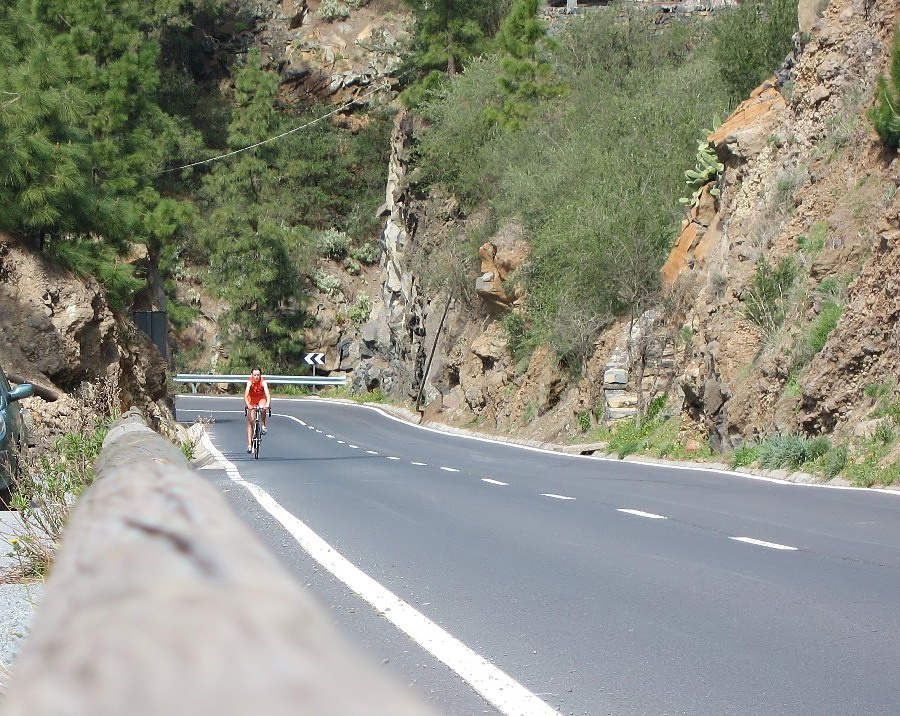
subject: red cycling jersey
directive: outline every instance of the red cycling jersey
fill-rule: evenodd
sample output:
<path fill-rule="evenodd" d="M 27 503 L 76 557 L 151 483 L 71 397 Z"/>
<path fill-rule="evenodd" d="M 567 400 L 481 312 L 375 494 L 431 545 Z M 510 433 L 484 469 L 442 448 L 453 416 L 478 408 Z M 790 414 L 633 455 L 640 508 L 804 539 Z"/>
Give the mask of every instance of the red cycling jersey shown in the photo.
<path fill-rule="evenodd" d="M 266 398 L 266 392 L 265 388 L 266 384 L 264 379 L 261 377 L 258 379 L 252 379 L 248 380 L 248 392 L 247 396 L 251 405 L 257 405 L 262 400 Z"/>

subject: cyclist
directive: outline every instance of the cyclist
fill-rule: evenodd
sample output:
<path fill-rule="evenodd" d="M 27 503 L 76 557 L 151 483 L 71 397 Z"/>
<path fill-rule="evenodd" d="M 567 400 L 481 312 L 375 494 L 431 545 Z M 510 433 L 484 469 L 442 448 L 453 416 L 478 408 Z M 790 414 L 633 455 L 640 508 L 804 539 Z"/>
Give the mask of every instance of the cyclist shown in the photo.
<path fill-rule="evenodd" d="M 261 407 L 262 434 L 267 433 L 267 413 L 265 409 L 271 405 L 271 397 L 267 382 L 262 376 L 260 368 L 254 367 L 246 384 L 244 396 L 247 418 L 247 452 L 252 453 L 252 434 L 255 415 L 253 408 L 257 406 Z"/>

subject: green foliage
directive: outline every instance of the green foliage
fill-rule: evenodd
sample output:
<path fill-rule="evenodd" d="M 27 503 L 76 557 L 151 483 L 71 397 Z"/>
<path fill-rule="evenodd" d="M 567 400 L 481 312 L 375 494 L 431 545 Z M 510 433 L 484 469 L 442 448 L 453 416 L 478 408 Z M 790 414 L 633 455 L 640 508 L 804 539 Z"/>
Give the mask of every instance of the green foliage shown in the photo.
<path fill-rule="evenodd" d="M 130 307 L 132 294 L 144 285 L 144 281 L 136 277 L 134 266 L 119 261 L 115 247 L 98 240 L 79 237 L 71 237 L 66 239 L 54 239 L 45 244 L 45 250 L 49 256 L 82 278 L 95 277 L 105 289 L 110 305 L 117 310 L 124 310 Z"/>
<path fill-rule="evenodd" d="M 31 454 L 20 456 L 21 471 L 18 477 L 12 497 L 12 508 L 17 511 L 21 526 L 16 529 L 16 535 L 11 541 L 20 574 L 25 577 L 41 577 L 46 575 L 58 547 L 73 504 L 94 480 L 94 464 L 113 419 L 117 416 L 118 386 L 113 383 L 105 383 L 98 386 L 83 384 L 78 392 L 75 409 L 70 417 L 71 431 L 57 438 L 50 449 L 44 450 L 38 455 Z"/>
<path fill-rule="evenodd" d="M 827 455 L 832 448 L 829 440 L 826 436 L 809 437 L 798 435 L 776 435 L 763 440 L 760 444 L 758 450 L 758 461 L 760 466 L 765 469 L 781 469 L 798 470 L 806 464 L 820 459 Z"/>
<path fill-rule="evenodd" d="M 415 164 L 422 171 L 424 183 L 438 185 L 456 194 L 468 208 L 487 199 L 498 174 L 492 170 L 488 153 L 499 132 L 491 123 L 485 112 L 472 111 L 472 107 L 487 108 L 500 106 L 500 95 L 498 85 L 499 67 L 494 57 L 474 59 L 465 73 L 457 76 L 438 94 L 420 109 L 428 123 L 418 135 L 415 149 Z"/>
<path fill-rule="evenodd" d="M 372 305 L 371 301 L 365 293 L 359 292 L 356 296 L 352 305 L 348 311 L 348 317 L 353 324 L 358 327 L 367 322 L 371 313 Z"/>
<path fill-rule="evenodd" d="M 316 241 L 316 247 L 319 254 L 327 258 L 336 259 L 346 256 L 350 247 L 350 240 L 345 231 L 328 228 L 319 234 Z"/>
<path fill-rule="evenodd" d="M 490 120 L 498 122 L 509 129 L 516 130 L 521 128 L 523 123 L 536 107 L 539 100 L 559 96 L 564 89 L 553 77 L 553 66 L 544 56 L 543 48 L 548 44 L 543 23 L 537 18 L 538 0 L 516 0 L 509 14 L 504 20 L 497 39 L 502 53 L 500 63 L 502 72 L 498 80 L 503 100 L 499 110 L 488 106 L 487 115 Z"/>
<path fill-rule="evenodd" d="M 328 295 L 332 295 L 340 289 L 341 285 L 340 279 L 337 275 L 330 273 L 324 269 L 316 268 L 312 275 L 312 279 L 314 284 L 319 291 Z"/>
<path fill-rule="evenodd" d="M 490 51 L 492 47 L 492 38 L 497 29 L 499 21 L 511 4 L 513 0 L 500 0 L 496 2 L 486 3 L 481 0 L 408 0 L 416 15 L 415 39 L 406 72 L 414 75 L 415 79 L 402 94 L 401 98 L 406 106 L 417 107 L 440 91 L 447 79 L 461 73 L 473 59 Z"/>
<path fill-rule="evenodd" d="M 716 63 L 722 79 L 729 91 L 732 101 L 740 101 L 749 96 L 750 92 L 775 72 L 792 49 L 792 37 L 797 29 L 797 0 L 745 0 L 735 7 L 720 10 L 721 18 L 712 24 Z"/>
<path fill-rule="evenodd" d="M 772 266 L 766 259 L 760 259 L 750 288 L 743 297 L 745 317 L 760 329 L 765 336 L 769 336 L 780 327 L 784 320 L 788 306 L 789 293 L 795 282 L 797 270 L 792 258 L 783 258 L 776 266 Z"/>
<path fill-rule="evenodd" d="M 685 171 L 686 184 L 691 191 L 690 197 L 679 198 L 680 204 L 687 204 L 693 207 L 699 203 L 699 198 L 705 186 L 718 180 L 724 170 L 724 165 L 718 158 L 708 141 L 704 140 L 697 144 L 696 160 L 694 168 Z M 709 189 L 711 195 L 717 197 L 720 192 L 717 185 Z M 717 128 L 720 123 L 718 119 L 714 124 L 713 130 Z M 705 135 L 709 134 L 710 130 L 704 130 Z"/>
<path fill-rule="evenodd" d="M 336 20 L 342 20 L 348 18 L 350 14 L 350 9 L 347 4 L 338 0 L 321 0 L 317 14 L 328 22 L 332 22 Z"/>
<path fill-rule="evenodd" d="M 806 337 L 806 341 L 812 354 L 820 352 L 824 347 L 828 337 L 835 327 L 842 312 L 842 307 L 832 301 L 825 301 L 822 306 L 819 314 L 813 322 Z"/>
<path fill-rule="evenodd" d="M 804 254 L 814 254 L 820 251 L 824 248 L 828 230 L 828 226 L 826 222 L 819 221 L 812 225 L 807 236 L 801 235 L 797 237 L 798 246 Z"/>
<path fill-rule="evenodd" d="M 755 442 L 747 442 L 734 449 L 728 458 L 728 464 L 733 469 L 751 465 L 759 460 L 759 444 Z"/>
<path fill-rule="evenodd" d="M 378 243 L 374 241 L 367 241 L 361 245 L 353 247 L 350 251 L 351 258 L 363 264 L 372 265 L 378 262 L 381 254 L 381 249 Z"/>
<path fill-rule="evenodd" d="M 199 192 L 200 210 L 195 228 L 200 251 L 209 264 L 213 282 L 230 307 L 223 321 L 225 338 L 233 364 L 262 363 L 274 370 L 298 364 L 305 349 L 299 337 L 308 323 L 306 277 L 310 275 L 324 292 L 337 290 L 340 282 L 313 267 L 319 251 L 334 257 L 345 255 L 353 240 L 366 238 L 355 233 L 370 228 L 360 217 L 373 215 L 383 198 L 383 180 L 378 171 L 386 162 L 388 122 L 386 116 L 374 114 L 369 128 L 353 139 L 324 123 L 315 123 L 294 134 L 215 164 L 203 179 Z M 322 114 L 317 107 L 298 114 L 277 108 L 278 75 L 262 67 L 259 51 L 251 51 L 235 78 L 235 101 L 237 109 L 227 131 L 229 147 L 236 150 L 278 134 Z"/>
<path fill-rule="evenodd" d="M 900 145 L 900 32 L 895 28 L 893 42 L 890 78 L 878 74 L 875 96 L 876 100 L 875 105 L 868 110 L 868 116 L 884 144 L 895 149 Z"/>
<path fill-rule="evenodd" d="M 848 463 L 848 452 L 846 447 L 842 446 L 837 446 L 828 452 L 824 457 L 822 464 L 823 473 L 826 479 L 832 479 L 837 476 L 844 470 Z"/>

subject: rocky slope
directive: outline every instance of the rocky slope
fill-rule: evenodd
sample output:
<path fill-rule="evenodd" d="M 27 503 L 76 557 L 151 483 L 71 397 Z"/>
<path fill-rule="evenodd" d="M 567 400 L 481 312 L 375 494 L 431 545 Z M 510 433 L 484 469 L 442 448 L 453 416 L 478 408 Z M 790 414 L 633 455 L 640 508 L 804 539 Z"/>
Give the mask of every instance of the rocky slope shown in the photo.
<path fill-rule="evenodd" d="M 6 372 L 16 373 L 29 381 L 51 389 L 60 396 L 56 402 L 47 402 L 38 397 L 29 398 L 25 403 L 35 423 L 34 438 L 39 442 L 76 428 L 78 422 L 96 415 L 122 411 L 133 406 L 140 408 L 156 429 L 169 434 L 173 422 L 164 360 L 149 338 L 137 331 L 129 318 L 118 315 L 110 309 L 100 286 L 94 280 L 84 281 L 52 264 L 16 237 L 0 234 L 0 361 Z"/>
<path fill-rule="evenodd" d="M 820 3 L 801 0 L 798 8 L 803 29 L 790 67 L 761 87 L 709 139 L 725 166 L 718 198 L 706 192 L 687 220 L 662 274 L 675 310 L 654 309 L 633 324 L 622 320 L 601 336 L 579 382 L 569 382 L 551 352 L 538 349 L 526 364 L 515 363 L 500 317 L 522 297 L 508 294 L 503 279 L 528 257 L 528 236 L 514 222 L 473 243 L 466 237 L 486 234 L 481 215 L 462 216 L 453 197 L 416 197 L 409 155 L 416 119 L 398 112 L 387 173 L 381 263 L 357 276 L 344 275 L 338 292 L 317 297 L 316 317 L 305 344 L 327 353 L 328 369 L 351 372 L 355 391 L 380 389 L 393 399 L 417 404 L 432 420 L 557 442 L 579 440 L 586 414 L 612 420 L 629 415 L 656 394 L 666 394 L 685 417 L 685 434 L 727 448 L 753 436 L 784 432 L 853 434 L 874 406 L 865 389 L 874 383 L 888 383 L 898 372 L 897 287 L 900 165 L 894 153 L 885 152 L 864 116 L 878 72 L 886 72 L 892 30 L 899 17 L 896 3 L 832 0 L 819 17 Z M 4 262 L 3 297 L 10 318 L 2 327 L 8 345 L 0 359 L 28 377 L 70 392 L 84 379 L 109 376 L 125 388 L 122 403 L 135 402 L 162 422 L 167 414 L 163 365 L 145 339 L 107 309 L 96 286 L 72 282 L 6 237 Z M 241 46 L 259 45 L 282 78 L 282 97 L 295 102 L 310 96 L 355 104 L 332 120 L 351 129 L 368 106 L 393 102 L 394 73 L 412 20 L 401 0 L 372 0 L 340 22 L 325 21 L 316 0 L 247 3 L 248 27 L 239 34 Z M 746 317 L 760 259 L 775 265 L 784 257 L 794 261 L 796 276 L 784 323 L 777 330 L 763 331 Z M 209 370 L 216 354 L 215 301 L 196 294 L 207 317 L 194 325 L 189 341 L 204 349 L 197 370 Z M 832 297 L 844 308 L 823 350 L 811 355 L 805 347 L 809 329 Z M 358 326 L 346 317 L 359 302 L 371 306 L 369 320 Z M 52 411 L 39 410 L 39 420 L 50 425 L 59 420 Z"/>

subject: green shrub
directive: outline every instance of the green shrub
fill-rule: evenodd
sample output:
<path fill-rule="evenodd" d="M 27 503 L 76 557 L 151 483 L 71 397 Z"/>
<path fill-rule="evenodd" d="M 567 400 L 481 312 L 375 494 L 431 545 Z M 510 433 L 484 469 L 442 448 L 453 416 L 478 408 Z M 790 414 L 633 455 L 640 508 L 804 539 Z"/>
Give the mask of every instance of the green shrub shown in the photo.
<path fill-rule="evenodd" d="M 372 304 L 370 299 L 364 292 L 357 293 L 353 304 L 348 311 L 348 317 L 353 324 L 358 327 L 367 322 L 371 313 Z"/>
<path fill-rule="evenodd" d="M 900 32 L 895 27 L 893 43 L 890 78 L 878 75 L 876 89 L 876 104 L 868 110 L 868 117 L 872 122 L 879 136 L 888 147 L 897 148 L 900 144 Z"/>
<path fill-rule="evenodd" d="M 788 306 L 789 293 L 795 282 L 797 271 L 793 260 L 789 257 L 782 259 L 774 268 L 766 259 L 760 259 L 750 288 L 743 297 L 745 317 L 759 328 L 765 336 L 769 336 L 779 328 L 784 320 Z"/>
<path fill-rule="evenodd" d="M 816 354 L 821 351 L 824 347 L 828 337 L 835 327 L 842 313 L 842 307 L 831 301 L 826 301 L 822 306 L 819 314 L 811 325 L 806 338 L 807 343 L 812 353 Z"/>
<path fill-rule="evenodd" d="M 685 171 L 686 184 L 691 192 L 690 196 L 679 199 L 680 203 L 694 207 L 698 205 L 700 196 L 704 187 L 708 184 L 717 181 L 724 170 L 724 165 L 718 158 L 715 152 L 705 137 L 709 135 L 711 130 L 703 130 L 704 139 L 698 143 L 694 168 Z M 712 186 L 709 193 L 716 198 L 720 192 L 718 186 Z M 717 119 L 712 128 L 717 129 L 720 123 Z"/>
<path fill-rule="evenodd" d="M 728 459 L 729 466 L 733 469 L 751 465 L 757 461 L 759 456 L 759 445 L 755 442 L 749 442 L 741 445 L 733 450 Z"/>
<path fill-rule="evenodd" d="M 323 19 L 328 22 L 332 22 L 336 20 L 343 20 L 348 18 L 350 14 L 350 10 L 345 3 L 338 0 L 321 0 L 317 14 Z"/>
<path fill-rule="evenodd" d="M 377 241 L 368 241 L 360 245 L 355 247 L 350 250 L 350 257 L 362 264 L 372 265 L 378 262 L 381 254 L 381 248 Z"/>
<path fill-rule="evenodd" d="M 827 479 L 832 479 L 841 473 L 846 467 L 848 463 L 848 451 L 846 447 L 842 446 L 837 446 L 828 451 L 824 457 L 822 463 L 822 467 L 824 475 Z"/>
<path fill-rule="evenodd" d="M 736 7 L 720 11 L 722 15 L 712 24 L 715 52 L 719 74 L 728 88 L 733 101 L 743 100 L 761 83 L 776 72 L 792 48 L 792 37 L 797 28 L 797 0 L 745 0 Z"/>
<path fill-rule="evenodd" d="M 313 282 L 318 290 L 328 295 L 332 295 L 338 291 L 342 285 L 339 277 L 320 268 L 314 271 L 312 278 Z"/>
<path fill-rule="evenodd" d="M 346 233 L 337 229 L 329 228 L 320 233 L 316 240 L 316 246 L 321 256 L 333 259 L 337 259 L 346 256 L 350 247 L 350 240 Z"/>

